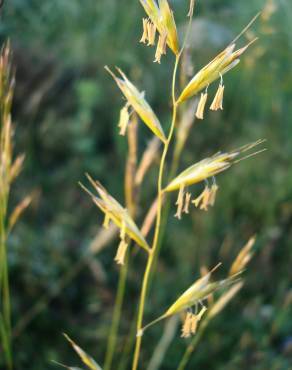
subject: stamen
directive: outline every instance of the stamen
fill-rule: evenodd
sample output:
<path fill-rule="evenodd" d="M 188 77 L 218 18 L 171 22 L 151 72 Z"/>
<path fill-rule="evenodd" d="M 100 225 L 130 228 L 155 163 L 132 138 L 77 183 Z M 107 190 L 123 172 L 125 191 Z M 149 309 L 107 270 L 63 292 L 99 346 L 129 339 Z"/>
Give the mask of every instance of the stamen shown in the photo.
<path fill-rule="evenodd" d="M 187 214 L 189 213 L 189 207 L 191 199 L 191 193 L 187 192 L 185 195 L 185 202 L 183 212 Z"/>
<path fill-rule="evenodd" d="M 155 59 L 154 62 L 158 62 L 160 65 L 161 60 L 161 56 L 164 54 L 166 54 L 166 48 L 167 36 L 167 32 L 163 32 L 165 33 L 160 34 L 159 38 L 155 55 Z"/>
<path fill-rule="evenodd" d="M 146 44 L 148 37 L 148 20 L 145 18 L 143 18 L 143 32 L 142 36 L 140 40 L 140 42 Z"/>
<path fill-rule="evenodd" d="M 208 210 L 207 205 L 207 201 L 209 198 L 210 192 L 210 188 L 207 186 L 206 186 L 201 194 L 195 199 L 191 202 L 196 206 L 194 207 L 198 207 L 201 203 L 200 209 Z"/>
<path fill-rule="evenodd" d="M 221 80 L 219 86 L 212 103 L 210 107 L 210 110 L 214 110 L 215 111 L 219 109 L 223 110 L 223 100 L 224 88 L 222 75 L 219 76 L 221 76 Z"/>
<path fill-rule="evenodd" d="M 192 332 L 193 319 L 192 321 L 192 319 L 194 315 L 190 312 L 187 312 L 184 323 L 182 328 L 182 332 L 181 337 L 186 338 L 190 337 Z"/>
<path fill-rule="evenodd" d="M 123 240 L 121 240 L 120 244 L 119 244 L 117 252 L 114 260 L 119 264 L 124 265 L 126 252 L 127 250 L 128 244 Z"/>
<path fill-rule="evenodd" d="M 123 136 L 125 135 L 129 121 L 130 116 L 128 110 L 128 104 L 122 108 L 120 112 L 120 117 L 118 126 L 120 129 L 120 130 L 119 134 Z"/>
<path fill-rule="evenodd" d="M 200 100 L 198 104 L 197 109 L 195 116 L 199 119 L 203 119 L 204 117 L 204 111 L 207 100 L 207 96 L 208 96 L 207 92 L 203 93 L 201 93 L 201 95 Z"/>
<path fill-rule="evenodd" d="M 187 338 L 196 333 L 198 325 L 199 322 L 207 309 L 204 305 L 198 314 L 194 314 L 191 312 L 187 312 L 187 314 L 183 325 L 181 337 Z"/>
<path fill-rule="evenodd" d="M 156 27 L 153 23 L 149 21 L 147 25 L 148 41 L 148 46 L 153 45 L 155 45 L 156 31 Z"/>
<path fill-rule="evenodd" d="M 180 187 L 177 200 L 176 203 L 177 207 L 177 211 L 175 215 L 178 219 L 181 219 L 181 215 L 183 210 L 184 198 L 184 189 L 185 187 L 183 183 Z"/>
<path fill-rule="evenodd" d="M 210 206 L 214 206 L 216 198 L 217 192 L 219 188 L 215 182 L 213 185 L 212 183 L 209 199 L 209 204 Z"/>

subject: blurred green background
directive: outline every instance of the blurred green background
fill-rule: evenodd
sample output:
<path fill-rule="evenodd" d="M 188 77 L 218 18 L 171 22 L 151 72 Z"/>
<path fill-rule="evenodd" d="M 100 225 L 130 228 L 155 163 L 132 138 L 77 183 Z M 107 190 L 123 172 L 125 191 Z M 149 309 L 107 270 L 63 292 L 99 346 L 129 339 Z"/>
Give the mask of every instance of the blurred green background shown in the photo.
<path fill-rule="evenodd" d="M 154 51 L 139 44 L 143 12 L 138 0 L 13 0 L 5 2 L 1 15 L 0 32 L 2 41 L 9 38 L 12 44 L 16 74 L 16 86 L 13 117 L 16 126 L 15 151 L 26 153 L 25 167 L 13 190 L 11 208 L 27 193 L 35 191 L 34 203 L 22 218 L 9 241 L 9 257 L 13 318 L 16 329 L 13 343 L 16 369 L 23 370 L 54 369 L 53 360 L 69 364 L 78 364 L 78 359 L 63 337 L 61 332 L 66 332 L 99 361 L 103 362 L 118 278 L 118 268 L 113 261 L 117 240 L 87 263 L 80 262 L 100 228 L 102 217 L 77 184 L 87 171 L 101 182 L 123 203 L 123 176 L 128 143 L 118 135 L 117 123 L 122 101 L 119 91 L 104 70 L 104 65 L 121 66 L 147 94 L 147 98 L 165 126 L 169 123 L 170 80 L 173 58 L 169 52 L 160 65 L 153 64 Z M 220 149 L 232 149 L 259 138 L 267 138 L 267 152 L 244 162 L 218 177 L 219 195 L 215 207 L 207 213 L 195 209 L 180 222 L 170 216 L 157 273 L 152 285 L 146 312 L 146 322 L 156 317 L 198 276 L 200 265 L 212 266 L 220 260 L 226 270 L 242 246 L 252 234 L 257 234 L 256 253 L 245 275 L 246 285 L 230 305 L 210 325 L 187 369 L 220 369 L 292 370 L 292 272 L 292 170 L 291 166 L 292 146 L 292 8 L 290 0 L 255 0 L 251 1 L 205 0 L 197 2 L 190 46 L 195 70 L 203 66 L 233 39 L 260 9 L 263 13 L 250 31 L 260 38 L 242 58 L 240 65 L 225 77 L 224 112 L 207 113 L 206 119 L 193 127 L 181 161 L 181 169 Z M 137 304 L 144 259 L 138 256 L 131 264 L 114 368 L 116 370 Z M 175 370 L 187 342 L 180 338 L 179 328 L 162 365 L 161 370 Z M 164 323 L 148 331 L 144 338 L 141 368 L 145 370 L 161 333 Z M 138 223 L 154 196 L 157 168 L 153 168 L 145 183 Z M 172 0 L 172 4 L 180 31 L 185 25 L 188 0 Z M 139 154 L 143 152 L 151 136 L 148 130 L 141 129 L 139 133 Z"/>

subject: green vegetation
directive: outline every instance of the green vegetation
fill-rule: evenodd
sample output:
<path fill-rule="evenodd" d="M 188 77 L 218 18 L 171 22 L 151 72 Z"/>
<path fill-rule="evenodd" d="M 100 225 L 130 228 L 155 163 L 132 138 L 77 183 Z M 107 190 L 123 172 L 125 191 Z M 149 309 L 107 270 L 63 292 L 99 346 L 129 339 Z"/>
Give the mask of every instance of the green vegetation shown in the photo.
<path fill-rule="evenodd" d="M 143 86 L 147 92 L 147 99 L 159 117 L 163 127 L 170 121 L 168 95 L 173 59 L 169 52 L 160 65 L 152 64 L 153 52 L 138 43 L 140 39 L 143 11 L 139 3 L 128 0 L 83 0 L 57 0 L 27 1 L 15 0 L 5 3 L 2 11 L 0 31 L 2 40 L 10 39 L 16 71 L 16 80 L 13 115 L 16 130 L 14 138 L 16 153 L 27 153 L 23 171 L 13 186 L 9 212 L 27 194 L 34 190 L 32 203 L 8 238 L 8 259 L 12 316 L 13 349 L 15 369 L 49 369 L 55 366 L 51 360 L 73 365 L 78 362 L 61 333 L 66 333 L 101 364 L 104 359 L 115 299 L 119 270 L 113 263 L 117 240 L 113 241 L 93 258 L 89 251 L 101 249 L 100 240 L 92 244 L 103 220 L 78 185 L 85 172 L 100 180 L 113 195 L 123 203 L 123 185 L 128 142 L 118 136 L 116 127 L 121 103 L 120 95 L 104 70 L 104 65 L 119 65 L 137 86 Z M 291 61 L 292 11 L 289 0 L 260 0 L 249 2 L 209 0 L 197 2 L 189 45 L 196 72 L 227 45 L 260 9 L 264 11 L 247 36 L 249 40 L 255 36 L 260 38 L 241 59 L 241 65 L 223 78 L 228 87 L 224 97 L 224 109 L 221 113 L 206 111 L 204 121 L 196 121 L 189 135 L 179 167 L 179 173 L 191 164 L 223 148 L 233 149 L 259 138 L 267 138 L 267 152 L 232 168 L 217 179 L 220 189 L 215 206 L 207 212 L 194 209 L 179 222 L 172 215 L 172 207 L 156 272 L 151 279 L 151 301 L 145 306 L 145 324 L 157 317 L 197 278 L 201 266 L 213 267 L 219 259 L 223 264 L 217 275 L 222 278 L 247 239 L 256 233 L 255 254 L 245 274 L 245 285 L 233 301 L 205 329 L 188 368 L 279 370 L 291 369 L 292 301 L 291 285 L 292 199 L 291 143 L 292 89 Z M 136 308 L 145 261 L 141 253 L 131 257 L 122 317 L 114 359 L 114 368 L 129 369 L 128 356 L 120 356 L 129 345 L 127 338 Z M 178 321 L 164 321 L 145 332 L 140 367 L 146 368 L 164 329 L 177 328 Z M 176 330 L 160 369 L 176 369 L 189 341 L 179 338 L 179 329 Z M 155 195 L 157 166 L 153 166 L 146 177 L 137 215 L 137 224 L 141 225 L 143 213 Z M 187 1 L 171 1 L 180 33 L 186 25 Z M 151 137 L 149 130 L 139 125 L 139 159 Z M 209 93 L 215 95 L 216 85 Z"/>

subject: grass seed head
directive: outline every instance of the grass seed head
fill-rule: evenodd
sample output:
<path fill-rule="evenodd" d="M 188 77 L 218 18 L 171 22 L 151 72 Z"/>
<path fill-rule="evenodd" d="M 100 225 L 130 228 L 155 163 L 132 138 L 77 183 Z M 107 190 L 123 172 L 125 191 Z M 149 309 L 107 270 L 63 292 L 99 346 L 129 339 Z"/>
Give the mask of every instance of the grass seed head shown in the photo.
<path fill-rule="evenodd" d="M 240 272 L 243 271 L 246 266 L 251 259 L 253 255 L 252 249 L 254 245 L 256 240 L 255 235 L 248 240 L 248 241 L 243 247 L 240 251 L 233 263 L 230 269 L 229 275 L 231 276 Z"/>
<path fill-rule="evenodd" d="M 159 62 L 162 55 L 166 53 L 166 44 L 172 51 L 176 56 L 179 52 L 179 45 L 177 29 L 172 10 L 170 8 L 167 0 L 159 0 L 158 5 L 155 0 L 139 0 L 150 20 L 148 23 L 151 22 L 159 34 L 158 43 L 155 57 L 155 61 Z M 140 42 L 146 42 L 146 38 L 149 42 L 149 45 L 153 45 L 155 41 L 155 38 L 151 37 L 148 30 L 145 33 L 145 25 L 143 21 L 143 34 Z"/>
<path fill-rule="evenodd" d="M 237 162 L 242 159 L 235 159 L 240 156 L 240 154 L 262 143 L 264 140 L 259 140 L 253 143 L 248 144 L 236 150 L 229 152 L 220 152 L 216 154 L 211 157 L 206 158 L 195 164 L 191 166 L 185 170 L 174 179 L 166 186 L 165 191 L 167 192 L 179 190 L 181 186 L 187 186 L 195 184 L 203 181 L 218 174 L 219 173 L 231 167 L 232 164 Z"/>
<path fill-rule="evenodd" d="M 148 103 L 145 99 L 143 93 L 139 92 L 137 88 L 133 85 L 123 72 L 119 68 L 118 71 L 122 78 L 117 77 L 108 67 L 105 67 L 107 71 L 111 74 L 120 89 L 127 100 L 128 104 L 133 108 L 141 119 L 149 128 L 161 141 L 165 142 L 166 138 L 162 128 L 159 121 L 157 117 Z"/>
<path fill-rule="evenodd" d="M 92 193 L 85 187 L 81 184 L 82 188 L 90 195 L 93 201 L 98 207 L 105 215 L 105 219 L 104 224 L 107 227 L 110 220 L 111 220 L 119 227 L 120 231 L 120 236 L 121 240 L 125 242 L 126 235 L 132 239 L 141 247 L 148 251 L 149 251 L 149 246 L 142 234 L 135 223 L 132 219 L 127 210 L 120 205 L 106 190 L 100 183 L 95 181 L 88 175 L 87 177 L 99 195 L 97 196 Z"/>
<path fill-rule="evenodd" d="M 180 103 L 186 100 L 195 95 L 210 84 L 222 76 L 237 65 L 239 62 L 239 58 L 246 50 L 251 43 L 240 49 L 234 51 L 235 45 L 234 43 L 230 45 L 218 55 L 195 75 L 183 90 L 177 102 Z"/>
<path fill-rule="evenodd" d="M 82 361 L 90 370 L 102 370 L 100 366 L 96 363 L 94 359 L 90 356 L 81 348 L 71 339 L 68 335 L 64 334 L 65 337 L 71 345 Z"/>

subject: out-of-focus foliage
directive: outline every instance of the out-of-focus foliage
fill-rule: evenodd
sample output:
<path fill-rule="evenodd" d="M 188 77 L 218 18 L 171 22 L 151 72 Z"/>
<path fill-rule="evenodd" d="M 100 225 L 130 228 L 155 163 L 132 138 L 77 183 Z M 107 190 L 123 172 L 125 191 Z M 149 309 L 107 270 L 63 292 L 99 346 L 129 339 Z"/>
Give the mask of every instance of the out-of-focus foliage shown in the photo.
<path fill-rule="evenodd" d="M 257 233 L 256 254 L 246 273 L 247 284 L 228 308 L 210 325 L 190 364 L 190 368 L 277 370 L 290 369 L 292 361 L 291 287 L 292 197 L 291 145 L 292 87 L 291 61 L 292 45 L 292 11 L 290 0 L 259 0 L 253 1 L 210 0 L 197 2 L 190 43 L 195 70 L 204 65 L 226 45 L 259 10 L 264 9 L 255 26 L 248 32 L 247 37 L 259 36 L 259 40 L 248 51 L 237 68 L 224 79 L 225 89 L 224 112 L 207 112 L 205 121 L 196 124 L 188 141 L 181 169 L 220 149 L 232 149 L 259 138 L 266 138 L 268 151 L 260 156 L 243 162 L 218 178 L 219 191 L 217 205 L 208 214 L 194 209 L 190 217 L 179 222 L 171 216 L 162 251 L 162 258 L 151 289 L 151 319 L 177 297 L 197 275 L 201 264 L 212 266 L 219 258 L 227 268 L 239 249 L 252 234 Z M 169 84 L 172 56 L 166 56 L 161 67 L 152 63 L 153 53 L 139 44 L 142 10 L 137 0 L 114 0 L 15 0 L 6 2 L 2 11 L 0 29 L 2 41 L 9 36 L 13 47 L 16 72 L 16 95 L 14 103 L 14 119 L 17 128 L 15 139 L 18 152 L 26 152 L 25 168 L 14 190 L 14 205 L 28 190 L 37 189 L 39 196 L 17 227 L 9 242 L 9 259 L 11 276 L 13 317 L 14 325 L 42 296 L 49 297 L 57 289 L 60 279 L 73 269 L 85 252 L 101 221 L 91 203 L 76 184 L 86 171 L 101 180 L 118 199 L 123 199 L 123 174 L 127 142 L 119 139 L 116 126 L 122 101 L 116 88 L 103 69 L 104 65 L 120 65 L 147 93 L 147 97 L 165 128 L 168 123 L 169 96 L 165 96 Z M 14 344 L 16 369 L 52 369 L 51 359 L 71 364 L 72 352 L 60 333 L 67 332 L 102 364 L 117 282 L 117 270 L 112 261 L 116 250 L 115 245 L 105 250 L 73 279 L 21 333 L 15 332 Z M 138 255 L 132 263 L 121 329 L 122 336 L 117 349 L 122 351 L 138 297 L 143 262 Z M 185 347 L 185 341 L 178 337 L 170 347 L 162 369 L 175 369 Z M 145 365 L 162 329 L 159 325 L 145 334 Z M 154 169 L 145 186 L 140 215 L 154 195 Z M 184 27 L 188 1 L 172 1 L 180 27 Z M 151 134 L 141 126 L 139 134 L 140 151 L 144 148 Z"/>

